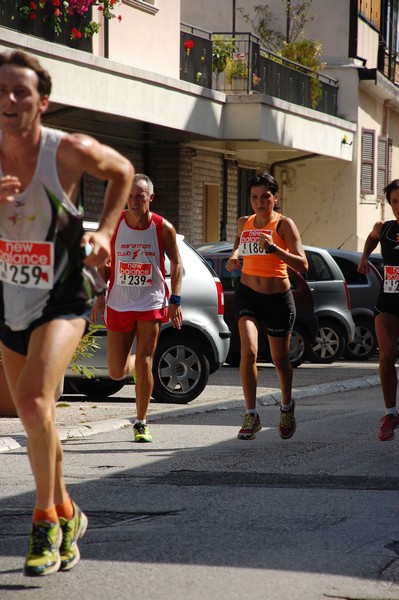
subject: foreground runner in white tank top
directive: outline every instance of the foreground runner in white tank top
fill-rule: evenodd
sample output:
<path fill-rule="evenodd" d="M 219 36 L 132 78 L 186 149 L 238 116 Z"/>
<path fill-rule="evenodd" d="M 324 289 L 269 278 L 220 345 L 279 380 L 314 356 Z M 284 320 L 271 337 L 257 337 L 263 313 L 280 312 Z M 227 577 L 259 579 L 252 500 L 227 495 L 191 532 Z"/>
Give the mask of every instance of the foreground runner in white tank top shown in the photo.
<path fill-rule="evenodd" d="M 88 518 L 68 496 L 62 474 L 62 448 L 54 422 L 55 409 L 54 402 L 55 391 L 85 330 L 93 295 L 90 278 L 82 269 L 102 266 L 109 258 L 111 237 L 131 186 L 134 170 L 130 162 L 113 150 L 84 135 L 52 131 L 41 126 L 41 115 L 48 109 L 51 79 L 36 58 L 19 51 L 0 55 L 0 335 L 3 364 L 14 405 L 26 431 L 28 453 L 36 487 L 36 500 L 29 548 L 24 567 L 24 575 L 41 576 L 72 568 L 80 560 L 78 542 L 86 530 Z M 77 201 L 80 181 L 85 172 L 108 183 L 98 232 L 83 234 L 81 216 Z M 90 256 L 84 260 L 84 246 L 88 243 L 93 247 Z"/>

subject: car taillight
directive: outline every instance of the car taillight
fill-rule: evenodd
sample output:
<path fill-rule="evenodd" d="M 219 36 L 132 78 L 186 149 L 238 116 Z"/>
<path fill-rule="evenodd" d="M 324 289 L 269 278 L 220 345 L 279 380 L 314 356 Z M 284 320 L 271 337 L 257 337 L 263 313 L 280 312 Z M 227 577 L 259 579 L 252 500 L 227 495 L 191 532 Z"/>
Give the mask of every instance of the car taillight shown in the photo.
<path fill-rule="evenodd" d="M 348 287 L 346 282 L 343 284 L 345 285 L 345 289 L 347 301 L 348 310 L 351 310 L 351 305 L 349 292 Z"/>
<path fill-rule="evenodd" d="M 224 297 L 223 288 L 221 283 L 220 280 L 215 278 L 216 287 L 217 291 L 218 309 L 218 315 L 224 316 Z"/>

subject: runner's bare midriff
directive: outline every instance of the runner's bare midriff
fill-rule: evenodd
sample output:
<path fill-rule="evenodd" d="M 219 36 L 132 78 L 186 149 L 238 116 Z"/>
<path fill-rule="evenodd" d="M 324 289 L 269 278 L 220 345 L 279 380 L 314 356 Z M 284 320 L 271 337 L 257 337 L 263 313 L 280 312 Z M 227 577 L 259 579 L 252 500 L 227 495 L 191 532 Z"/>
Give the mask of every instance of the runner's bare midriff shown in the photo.
<path fill-rule="evenodd" d="M 279 293 L 284 293 L 290 289 L 290 285 L 289 278 L 280 278 L 272 277 L 268 278 L 242 273 L 241 279 L 241 283 L 242 283 L 258 293 L 266 294 Z"/>

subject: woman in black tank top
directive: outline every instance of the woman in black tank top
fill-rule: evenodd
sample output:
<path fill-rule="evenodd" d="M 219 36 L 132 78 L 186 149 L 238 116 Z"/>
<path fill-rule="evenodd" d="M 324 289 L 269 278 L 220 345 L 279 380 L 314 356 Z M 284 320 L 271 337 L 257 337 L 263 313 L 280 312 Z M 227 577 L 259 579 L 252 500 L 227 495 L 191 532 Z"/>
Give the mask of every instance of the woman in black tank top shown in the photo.
<path fill-rule="evenodd" d="M 399 178 L 391 182 L 384 190 L 387 200 L 393 211 L 394 219 L 384 222 L 380 221 L 376 223 L 366 240 L 361 260 L 358 269 L 359 273 L 367 273 L 369 267 L 368 258 L 373 250 L 380 244 L 384 265 L 384 275 L 379 296 L 375 309 L 375 327 L 379 350 L 379 370 L 385 407 L 385 415 L 380 419 L 381 425 L 378 435 L 380 441 L 386 441 L 394 438 L 394 431 L 399 425 L 399 417 L 396 405 L 397 383 L 396 363 L 397 353 L 397 342 L 399 335 Z"/>

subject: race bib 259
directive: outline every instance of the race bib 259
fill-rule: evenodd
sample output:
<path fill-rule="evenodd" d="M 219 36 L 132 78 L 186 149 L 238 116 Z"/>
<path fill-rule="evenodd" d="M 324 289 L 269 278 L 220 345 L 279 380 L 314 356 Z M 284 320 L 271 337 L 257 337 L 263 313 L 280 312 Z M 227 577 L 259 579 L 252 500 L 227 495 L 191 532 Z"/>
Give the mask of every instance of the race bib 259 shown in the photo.
<path fill-rule="evenodd" d="M 45 289 L 52 289 L 53 285 L 54 267 L 54 252 L 53 243 L 49 242 L 13 241 L 4 239 L 0 239 L 0 280 L 9 284 L 28 288 Z"/>

